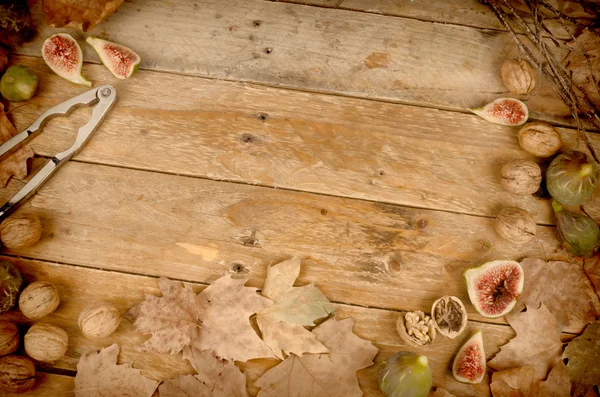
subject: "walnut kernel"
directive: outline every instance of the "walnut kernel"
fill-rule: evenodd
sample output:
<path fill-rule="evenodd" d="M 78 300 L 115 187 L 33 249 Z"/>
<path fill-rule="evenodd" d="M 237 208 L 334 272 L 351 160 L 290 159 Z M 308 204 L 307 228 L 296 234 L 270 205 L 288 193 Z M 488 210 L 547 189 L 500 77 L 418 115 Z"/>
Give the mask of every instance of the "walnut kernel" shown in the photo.
<path fill-rule="evenodd" d="M 401 312 L 396 324 L 397 330 L 403 340 L 412 345 L 418 347 L 433 342 L 436 332 L 434 323 L 432 319 L 421 311 L 416 311 L 412 312 Z"/>
<path fill-rule="evenodd" d="M 454 339 L 463 332 L 467 324 L 467 312 L 461 300 L 454 296 L 445 296 L 435 301 L 432 306 L 431 315 L 437 331 L 441 334 L 449 338 Z"/>

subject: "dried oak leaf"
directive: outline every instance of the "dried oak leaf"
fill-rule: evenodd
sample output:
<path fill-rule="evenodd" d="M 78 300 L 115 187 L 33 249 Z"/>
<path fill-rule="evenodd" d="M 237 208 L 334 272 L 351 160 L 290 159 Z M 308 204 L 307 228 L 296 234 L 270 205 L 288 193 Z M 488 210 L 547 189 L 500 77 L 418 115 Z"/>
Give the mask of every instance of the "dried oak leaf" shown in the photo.
<path fill-rule="evenodd" d="M 270 300 L 257 294 L 256 289 L 243 286 L 248 279 L 234 279 L 227 275 L 217 280 L 197 296 L 189 286 L 182 287 L 166 278 L 159 279 L 159 287 L 164 297 L 147 296 L 145 301 L 128 312 L 127 316 L 134 319 L 134 324 L 139 332 L 153 335 L 139 349 L 143 351 L 168 352 L 177 353 L 187 346 L 195 347 L 200 350 L 210 350 L 218 356 L 227 360 L 245 361 L 256 358 L 274 357 L 273 353 L 254 331 L 250 322 L 250 316 L 273 304 Z"/>
<path fill-rule="evenodd" d="M 560 333 L 555 316 L 542 303 L 539 308 L 527 307 L 527 312 L 514 312 L 506 316 L 507 321 L 516 332 L 517 336 L 504 345 L 496 356 L 488 362 L 488 366 L 497 370 L 503 370 L 525 366 L 532 366 L 535 370 L 535 377 L 540 380 L 546 378 L 549 371 L 561 358 L 563 345 L 560 339 Z"/>
<path fill-rule="evenodd" d="M 596 103 L 600 103 L 599 87 L 595 85 L 591 75 L 594 75 L 596 83 L 600 82 L 600 37 L 586 29 L 574 39 L 566 44 L 572 50 L 566 57 L 563 62 L 568 73 L 570 73 L 573 81 L 580 84 L 586 91 L 592 100 Z M 587 54 L 587 60 L 585 54 Z"/>
<path fill-rule="evenodd" d="M 199 309 L 196 295 L 190 286 L 186 285 L 182 286 L 162 276 L 158 282 L 159 288 L 163 294 L 162 298 L 147 294 L 145 301 L 130 310 L 125 316 L 134 319 L 134 325 L 139 332 L 153 335 L 140 347 L 140 351 L 152 351 L 162 353 L 170 352 L 172 354 L 178 353 L 186 346 L 197 340 L 199 325 Z"/>
<path fill-rule="evenodd" d="M 600 296 L 599 291 L 600 293 L 600 254 L 597 254 L 589 258 L 585 258 L 583 264 L 583 270 L 589 279 L 593 286 L 597 296 Z"/>
<path fill-rule="evenodd" d="M 588 278 L 579 265 L 561 261 L 546 262 L 540 259 L 526 258 L 521 263 L 525 274 L 523 291 L 516 306 L 515 310 L 519 311 L 526 307 L 538 307 L 542 302 L 552 314 L 554 314 L 561 329 L 567 328 L 581 330 L 589 323 L 595 321 L 600 312 L 600 302 Z"/>
<path fill-rule="evenodd" d="M 27 178 L 28 172 L 28 160 L 34 156 L 34 152 L 28 144 L 18 149 L 6 159 L 0 163 L 0 187 L 5 187 L 7 184 L 11 176 L 21 179 Z M 4 110 L 4 106 L 0 103 L 0 145 L 19 133 L 8 119 Z"/>
<path fill-rule="evenodd" d="M 267 277 L 262 291 L 263 295 L 273 300 L 275 304 L 257 313 L 257 323 L 262 333 L 262 338 L 279 359 L 284 359 L 282 352 L 288 355 L 292 353 L 300 356 L 306 353 L 325 353 L 329 350 L 316 340 L 316 336 L 303 326 L 315 326 L 314 321 L 320 318 L 326 317 L 335 310 L 333 306 L 316 286 L 312 284 L 300 287 L 293 287 L 293 283 L 298 276 L 300 271 L 301 262 L 299 258 L 294 258 L 269 267 L 267 271 Z"/>
<path fill-rule="evenodd" d="M 363 393 L 359 387 L 356 372 L 373 364 L 373 359 L 379 351 L 372 343 L 361 338 L 352 333 L 354 321 L 350 319 L 338 320 L 331 318 L 315 328 L 312 332 L 316 335 L 317 340 L 330 350 L 328 354 L 306 354 L 300 357 L 293 354 L 288 357 L 282 362 L 268 371 L 254 383 L 261 389 L 257 397 L 299 397 L 303 396 L 320 397 L 362 397 Z"/>
<path fill-rule="evenodd" d="M 568 343 L 563 355 L 563 358 L 567 359 L 567 369 L 578 395 L 583 395 L 595 386 L 600 386 L 600 321 L 587 326 L 582 334 Z"/>
<path fill-rule="evenodd" d="M 490 386 L 493 397 L 569 397 L 571 386 L 567 370 L 563 363 L 559 361 L 552 369 L 546 381 L 541 381 L 536 378 L 536 370 L 528 366 L 500 371 L 493 374 Z"/>
<path fill-rule="evenodd" d="M 200 351 L 194 348 L 186 347 L 183 354 L 184 358 L 188 359 L 199 374 L 193 375 L 183 375 L 173 379 L 166 380 L 160 385 L 159 389 L 160 397 L 248 397 L 246 386 L 246 379 L 243 373 L 231 362 L 215 357 L 210 351 Z"/>
<path fill-rule="evenodd" d="M 118 9 L 125 0 L 42 0 L 43 8 L 48 24 L 52 26 L 61 27 L 77 28 L 86 31 L 94 27 Z"/>
<path fill-rule="evenodd" d="M 119 397 L 123 396 L 136 397 L 148 397 L 152 396 L 157 388 L 159 382 L 145 378 L 140 374 L 140 370 L 131 368 L 131 365 L 117 365 L 117 358 L 120 350 L 118 345 L 114 344 L 102 349 L 98 352 L 87 355 L 82 355 L 77 366 L 77 373 L 75 379 L 75 397 Z"/>
<path fill-rule="evenodd" d="M 449 392 L 442 388 L 437 387 L 435 391 L 429 393 L 428 397 L 456 397 L 455 395 Z"/>

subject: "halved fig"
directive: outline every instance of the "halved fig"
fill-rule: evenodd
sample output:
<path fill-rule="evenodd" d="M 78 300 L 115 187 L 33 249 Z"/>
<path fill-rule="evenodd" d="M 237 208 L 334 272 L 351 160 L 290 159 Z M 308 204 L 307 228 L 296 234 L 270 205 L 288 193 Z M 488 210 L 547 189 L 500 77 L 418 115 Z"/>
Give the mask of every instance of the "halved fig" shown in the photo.
<path fill-rule="evenodd" d="M 527 121 L 529 114 L 526 104 L 516 99 L 510 98 L 500 98 L 482 107 L 470 109 L 469 110 L 475 114 L 492 123 L 508 126 L 519 126 L 523 124 Z"/>
<path fill-rule="evenodd" d="M 141 60 L 140 56 L 128 47 L 116 43 L 93 37 L 88 37 L 85 41 L 95 49 L 104 65 L 109 69 L 114 76 L 120 79 L 125 79 L 130 77 L 137 70 Z"/>
<path fill-rule="evenodd" d="M 486 360 L 483 343 L 482 332 L 479 330 L 461 347 L 454 360 L 452 368 L 452 372 L 455 379 L 460 382 L 475 384 L 480 383 L 484 378 L 486 370 Z"/>
<path fill-rule="evenodd" d="M 467 324 L 467 315 L 466 310 L 461 300 L 454 296 L 445 296 L 435 301 L 432 306 L 431 314 L 435 327 L 439 333 L 449 338 L 454 339 L 463 332 Z"/>
<path fill-rule="evenodd" d="M 81 72 L 83 61 L 82 51 L 76 40 L 68 34 L 64 33 L 58 33 L 47 38 L 42 45 L 42 55 L 44 60 L 51 70 L 61 77 L 74 83 L 91 87 L 92 83 L 83 77 Z"/>
<path fill-rule="evenodd" d="M 469 297 L 477 312 L 485 317 L 492 318 L 503 316 L 512 310 L 516 303 L 518 297 L 522 292 L 524 281 L 524 273 L 522 268 L 518 262 L 506 260 L 496 260 L 468 270 L 464 273 L 467 283 Z"/>

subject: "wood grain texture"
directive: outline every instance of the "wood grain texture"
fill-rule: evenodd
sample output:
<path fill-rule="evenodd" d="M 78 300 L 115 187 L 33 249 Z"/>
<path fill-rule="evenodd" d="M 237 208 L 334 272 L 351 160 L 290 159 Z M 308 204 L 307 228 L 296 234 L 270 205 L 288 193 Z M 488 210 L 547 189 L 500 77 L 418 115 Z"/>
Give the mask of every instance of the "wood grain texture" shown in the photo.
<path fill-rule="evenodd" d="M 333 301 L 374 307 L 405 310 L 428 310 L 441 293 L 455 295 L 468 302 L 467 292 L 462 273 L 468 268 L 493 259 L 518 259 L 523 257 L 562 258 L 554 228 L 540 226 L 535 241 L 520 246 L 501 240 L 493 230 L 493 219 L 410 208 L 273 189 L 80 163 L 70 162 L 61 169 L 21 211 L 37 214 L 43 221 L 43 239 L 31 248 L 10 252 L 20 256 L 156 276 L 164 276 L 196 282 L 210 282 L 227 272 L 239 272 L 250 275 L 252 285 L 261 287 L 268 265 L 297 255 L 306 259 L 299 280 L 305 283 L 313 282 Z M 467 305 L 473 319 L 480 319 L 472 307 Z"/>
<path fill-rule="evenodd" d="M 121 347 L 119 363 L 133 362 L 135 368 L 140 368 L 145 376 L 161 380 L 182 373 L 194 373 L 189 364 L 178 355 L 140 353 L 134 348 L 148 338 L 136 332 L 130 321 L 124 320 L 115 334 L 100 340 L 89 340 L 82 336 L 77 326 L 78 313 L 88 304 L 99 301 L 108 301 L 124 311 L 143 300 L 146 294 L 160 295 L 157 285 L 157 280 L 153 278 L 35 261 L 2 258 L 13 262 L 23 273 L 27 280 L 43 280 L 51 282 L 57 286 L 62 301 L 57 310 L 41 321 L 61 326 L 68 332 L 69 346 L 66 356 L 50 367 L 75 371 L 80 355 L 94 351 L 117 342 Z M 434 375 L 434 384 L 462 396 L 488 396 L 488 378 L 480 385 L 464 385 L 454 380 L 448 368 L 461 343 L 476 329 L 483 329 L 486 354 L 489 359 L 498 352 L 500 346 L 514 336 L 513 330 L 507 326 L 476 323 L 470 323 L 464 334 L 455 340 L 439 337 L 433 344 L 418 350 L 429 357 Z M 361 337 L 373 341 L 380 350 L 374 366 L 359 372 L 360 385 L 366 396 L 382 396 L 377 390 L 376 379 L 378 364 L 395 352 L 408 349 L 397 333 L 395 326 L 398 312 L 349 306 L 337 304 L 336 309 L 338 319 L 350 317 L 355 320 L 354 332 Z M 240 365 L 247 374 L 249 387 L 255 396 L 257 390 L 252 383 L 267 369 L 276 364 L 276 360 L 254 360 Z M 72 380 L 60 376 L 60 384 L 54 384 L 56 378 L 52 375 L 43 375 L 38 387 L 41 391 L 49 387 L 66 392 L 72 388 Z M 0 315 L 2 319 L 28 324 L 25 318 L 16 310 Z M 206 286 L 194 284 L 193 288 L 198 292 Z"/>
<path fill-rule="evenodd" d="M 381 100 L 412 103 L 424 106 L 462 110 L 482 105 L 508 93 L 500 78 L 500 67 L 506 58 L 518 56 L 516 46 L 508 33 L 335 9 L 255 0 L 237 0 L 224 3 L 218 0 L 203 0 L 192 2 L 177 0 L 169 2 L 138 0 L 124 3 L 117 13 L 89 33 L 128 45 L 142 56 L 141 68 L 221 79 L 243 81 Z M 567 109 L 550 87 L 544 84 L 536 95 L 528 101 L 532 117 L 547 118 L 566 123 Z M 41 43 L 50 34 L 60 30 L 42 27 L 39 40 L 21 49 L 22 54 L 39 56 Z M 98 62 L 97 56 L 88 44 L 82 44 L 86 60 Z M 71 32 L 79 39 L 83 39 L 81 32 Z"/>
<path fill-rule="evenodd" d="M 41 372 L 36 372 L 36 384 L 32 389 L 24 393 L 16 394 L 3 392 L 2 396 L 5 397 L 74 397 L 74 378 L 69 376 L 63 375 L 52 374 Z"/>
<path fill-rule="evenodd" d="M 114 84 L 118 92 L 118 102 L 78 158 L 83 161 L 305 191 L 485 216 L 495 216 L 503 205 L 516 205 L 528 210 L 540 224 L 553 224 L 554 220 L 549 203 L 529 196 L 521 197 L 504 191 L 499 183 L 501 166 L 509 160 L 532 158 L 519 147 L 515 128 L 493 125 L 474 115 L 430 110 L 424 108 L 190 77 L 141 71 L 128 81 L 117 81 L 103 66 L 85 65 L 85 73 L 97 83 Z M 11 117 L 18 128 L 24 129 L 46 109 L 86 89 L 68 84 L 52 73 L 40 59 L 21 57 L 13 60 L 31 66 L 41 77 L 38 95 L 26 103 L 10 106 Z M 52 120 L 31 144 L 37 154 L 51 156 L 71 145 L 78 127 L 86 122 L 90 114 L 89 109 L 80 109 L 71 117 Z M 582 147 L 574 130 L 561 129 L 565 149 Z"/>

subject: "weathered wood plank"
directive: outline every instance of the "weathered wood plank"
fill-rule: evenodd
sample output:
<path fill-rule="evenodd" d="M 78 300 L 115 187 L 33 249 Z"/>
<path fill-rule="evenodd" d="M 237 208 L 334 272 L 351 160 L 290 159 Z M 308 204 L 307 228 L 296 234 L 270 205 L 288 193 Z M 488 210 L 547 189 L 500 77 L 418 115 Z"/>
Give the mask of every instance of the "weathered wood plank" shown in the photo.
<path fill-rule="evenodd" d="M 69 334 L 69 348 L 65 357 L 50 366 L 55 368 L 75 370 L 80 355 L 117 342 L 121 347 L 119 362 L 131 362 L 147 376 L 158 379 L 162 379 L 175 376 L 179 373 L 193 373 L 189 364 L 178 355 L 140 353 L 134 348 L 147 338 L 136 332 L 130 321 L 124 320 L 116 333 L 101 340 L 87 340 L 80 332 L 77 326 L 77 318 L 80 311 L 88 304 L 99 301 L 111 302 L 124 311 L 143 300 L 145 294 L 161 295 L 154 278 L 34 261 L 3 258 L 15 263 L 28 280 L 45 280 L 54 283 L 60 291 L 61 304 L 55 312 L 41 321 L 62 326 Z M 337 318 L 353 318 L 356 323 L 353 331 L 363 338 L 373 341 L 380 350 L 374 366 L 359 372 L 360 385 L 366 396 L 381 396 L 377 390 L 376 380 L 377 364 L 396 351 L 414 349 L 406 346 L 395 330 L 396 312 L 340 305 L 336 305 Z M 433 344 L 418 351 L 429 356 L 434 375 L 434 383 L 462 396 L 488 396 L 488 379 L 481 384 L 471 386 L 458 383 L 453 379 L 448 367 L 463 338 L 455 340 L 439 337 Z M 476 323 L 470 323 L 465 333 L 465 339 L 475 329 L 483 329 L 486 354 L 490 358 L 499 351 L 499 347 L 515 335 L 512 329 L 506 326 Z M 269 367 L 277 363 L 273 360 L 256 360 L 242 365 L 247 374 L 249 387 Z M 60 376 L 60 384 L 54 385 L 56 377 L 43 375 L 37 390 L 72 390 L 72 379 Z M 23 323 L 28 323 L 18 310 L 0 314 L 0 318 Z M 198 291 L 205 287 L 201 285 L 191 285 Z M 251 387 L 254 395 L 258 391 Z"/>
<path fill-rule="evenodd" d="M 507 93 L 498 73 L 505 58 L 517 56 L 516 47 L 508 33 L 453 25 L 449 25 L 320 7 L 310 7 L 258 0 L 234 0 L 225 4 L 217 0 L 203 0 L 192 2 L 181 0 L 166 2 L 153 0 L 125 2 L 116 14 L 89 33 L 127 44 L 140 53 L 143 60 L 142 68 L 221 79 L 251 82 L 375 99 L 462 110 L 481 105 Z M 550 87 L 543 85 L 536 95 L 528 101 L 534 117 L 569 122 L 566 108 Z M 23 54 L 39 56 L 42 39 L 59 30 L 42 27 L 39 40 L 21 49 Z M 99 61 L 89 45 L 83 44 L 86 60 Z M 75 32 L 76 37 L 82 39 L 82 34 Z"/>
<path fill-rule="evenodd" d="M 45 373 L 43 372 L 36 372 L 36 385 L 29 392 L 18 394 L 7 393 L 1 394 L 5 397 L 74 397 L 74 378 L 69 376 Z"/>
<path fill-rule="evenodd" d="M 332 301 L 375 307 L 405 310 L 426 310 L 442 291 L 469 302 L 462 272 L 468 268 L 496 258 L 561 257 L 553 227 L 539 227 L 535 242 L 521 245 L 500 240 L 493 230 L 493 219 L 403 207 L 236 184 L 72 162 L 60 170 L 22 210 L 38 214 L 44 223 L 43 239 L 34 247 L 11 252 L 20 256 L 156 276 L 161 275 L 196 282 L 210 282 L 227 272 L 248 272 L 252 285 L 261 286 L 267 265 L 296 255 L 306 259 L 300 279 L 304 283 L 315 282 Z M 469 305 L 474 319 L 481 319 Z"/>
<path fill-rule="evenodd" d="M 519 147 L 515 128 L 493 125 L 473 115 L 371 101 L 143 71 L 127 81 L 116 81 L 103 66 L 86 65 L 85 73 L 96 82 L 114 84 L 118 91 L 118 102 L 92 139 L 77 158 L 84 161 L 299 190 L 477 215 L 495 216 L 502 205 L 516 205 L 528 210 L 540 224 L 553 224 L 554 220 L 548 202 L 530 197 L 520 197 L 504 191 L 499 183 L 501 166 L 509 160 L 531 158 Z M 11 117 L 18 128 L 25 128 L 46 109 L 86 89 L 65 83 L 38 59 L 21 57 L 13 60 L 33 67 L 42 79 L 38 95 L 27 103 L 10 105 Z M 36 153 L 50 156 L 72 145 L 76 129 L 88 120 L 89 110 L 80 110 L 70 117 L 51 121 L 32 145 Z M 561 130 L 566 149 L 581 147 L 574 130 Z"/>

